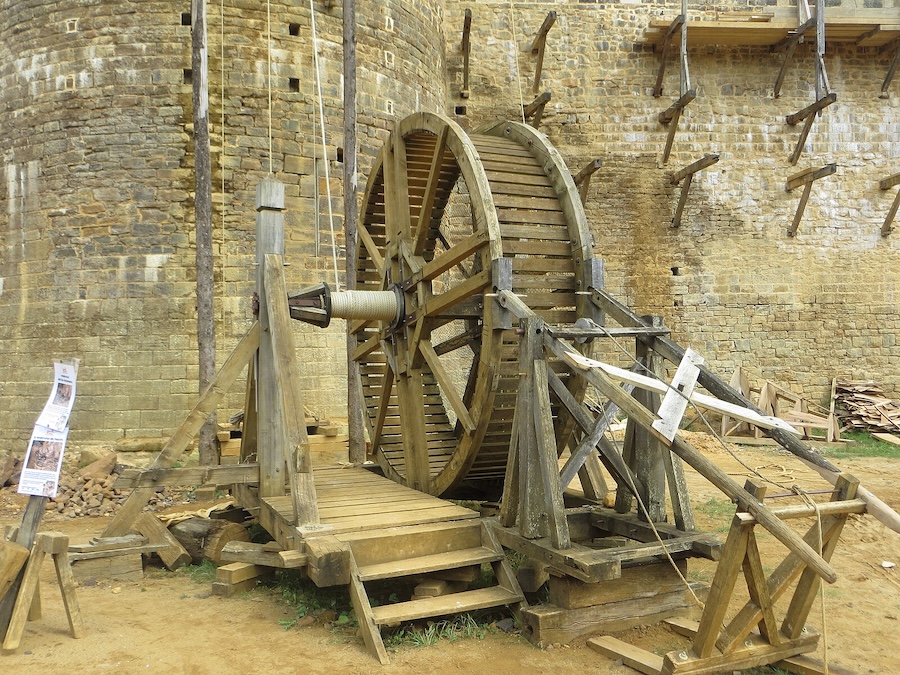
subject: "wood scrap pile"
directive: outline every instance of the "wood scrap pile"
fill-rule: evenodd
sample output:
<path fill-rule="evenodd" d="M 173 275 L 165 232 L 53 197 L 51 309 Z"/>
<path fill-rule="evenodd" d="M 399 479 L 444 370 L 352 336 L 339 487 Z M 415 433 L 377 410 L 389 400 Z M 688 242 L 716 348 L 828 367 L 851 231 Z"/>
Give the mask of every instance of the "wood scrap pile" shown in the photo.
<path fill-rule="evenodd" d="M 900 432 L 900 404 L 886 397 L 882 388 L 872 381 L 838 381 L 835 390 L 835 397 L 837 412 L 844 424 L 854 429 L 876 432 Z"/>

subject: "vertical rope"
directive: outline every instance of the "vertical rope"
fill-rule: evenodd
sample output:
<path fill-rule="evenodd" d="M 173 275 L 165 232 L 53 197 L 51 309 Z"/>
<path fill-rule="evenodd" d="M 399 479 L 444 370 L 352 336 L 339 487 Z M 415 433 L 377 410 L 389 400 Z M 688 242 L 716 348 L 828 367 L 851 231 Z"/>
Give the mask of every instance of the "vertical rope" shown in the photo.
<path fill-rule="evenodd" d="M 226 285 L 225 276 L 225 271 L 227 264 L 226 253 L 226 207 L 225 184 L 225 146 L 226 142 L 225 129 L 225 69 L 224 65 L 225 55 L 225 31 L 224 0 L 220 0 L 220 103 L 221 107 L 220 116 L 220 137 L 221 141 L 220 156 L 221 190 L 221 247 L 220 251 L 221 269 L 221 297 L 224 298 Z M 225 320 L 225 302 L 219 302 L 223 321 Z"/>
<path fill-rule="evenodd" d="M 335 233 L 331 191 L 329 166 L 327 152 L 327 147 L 321 79 L 320 65 L 317 46 L 317 33 L 313 0 L 310 0 L 310 10 L 313 54 L 315 67 L 318 105 L 323 161 L 325 171 L 326 191 L 328 206 L 329 223 L 332 242 L 332 255 L 335 289 L 340 292 L 340 287 L 337 257 L 336 235 Z"/>
<path fill-rule="evenodd" d="M 272 148 L 273 144 L 272 119 L 272 55 L 271 32 L 271 5 L 270 0 L 267 0 L 266 6 L 267 10 L 267 46 L 268 68 L 267 78 L 268 90 L 268 130 L 269 152 L 269 174 L 273 173 L 273 152 Z"/>

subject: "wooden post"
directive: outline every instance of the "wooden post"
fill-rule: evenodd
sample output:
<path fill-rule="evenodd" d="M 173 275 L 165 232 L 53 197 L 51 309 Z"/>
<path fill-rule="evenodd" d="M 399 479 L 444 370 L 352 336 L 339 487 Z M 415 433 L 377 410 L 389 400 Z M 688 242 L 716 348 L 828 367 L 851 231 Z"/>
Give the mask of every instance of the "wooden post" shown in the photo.
<path fill-rule="evenodd" d="M 540 83 L 546 44 L 547 35 L 550 29 L 554 24 L 557 18 L 557 11 L 550 11 L 543 22 L 531 46 L 531 53 L 537 55 L 532 93 L 537 94 L 540 89 Z"/>
<path fill-rule="evenodd" d="M 470 57 L 471 43 L 470 38 L 472 18 L 472 10 L 468 8 L 465 11 L 463 32 L 461 45 L 461 49 L 463 53 L 463 81 L 460 93 L 460 98 L 468 98 L 470 94 L 469 87 L 469 77 Z"/>
<path fill-rule="evenodd" d="M 215 375 L 215 322 L 213 300 L 212 208 L 209 121 L 207 22 L 206 0 L 192 0 L 191 32 L 192 36 L 192 101 L 195 187 L 194 208 L 195 213 L 196 259 L 197 331 L 199 368 L 199 394 L 203 393 Z M 214 411 L 201 429 L 198 440 L 199 450 L 199 463 L 203 465 L 218 464 L 218 457 L 216 439 L 216 419 Z"/>
<path fill-rule="evenodd" d="M 284 185 L 270 174 L 260 182 L 256 191 L 257 229 L 256 234 L 257 294 L 259 302 L 259 321 L 261 330 L 259 347 L 257 381 L 257 435 L 258 461 L 260 469 L 260 497 L 279 496 L 285 494 L 284 455 L 274 449 L 275 438 L 280 434 L 280 422 L 277 418 L 278 399 L 275 368 L 269 321 L 269 311 L 264 290 L 265 254 L 284 254 Z"/>

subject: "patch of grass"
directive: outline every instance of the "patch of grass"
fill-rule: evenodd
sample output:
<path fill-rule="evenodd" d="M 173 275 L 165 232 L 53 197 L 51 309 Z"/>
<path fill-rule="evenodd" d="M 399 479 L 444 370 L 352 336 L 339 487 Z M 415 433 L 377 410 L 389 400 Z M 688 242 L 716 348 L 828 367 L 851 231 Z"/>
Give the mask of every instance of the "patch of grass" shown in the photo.
<path fill-rule="evenodd" d="M 453 619 L 435 622 L 429 621 L 424 626 L 410 625 L 401 628 L 388 637 L 385 641 L 385 648 L 394 651 L 403 647 L 425 647 L 434 645 L 439 641 L 454 641 L 462 639 L 484 639 L 490 630 L 489 625 L 479 623 L 469 614 L 464 614 Z"/>
<path fill-rule="evenodd" d="M 710 498 L 705 502 L 697 505 L 697 510 L 720 525 L 714 528 L 714 532 L 723 532 L 728 531 L 732 517 L 734 516 L 735 508 L 734 504 L 728 500 L 717 498 Z"/>
<path fill-rule="evenodd" d="M 190 579 L 196 583 L 211 583 L 215 580 L 216 574 L 216 568 L 215 564 L 207 560 L 198 565 L 192 565 L 182 568 L 179 572 L 187 575 Z"/>
<path fill-rule="evenodd" d="M 852 442 L 837 448 L 829 448 L 825 451 L 828 456 L 839 458 L 872 457 L 900 459 L 900 446 L 877 439 L 867 432 L 845 432 L 842 436 Z"/>
<path fill-rule="evenodd" d="M 294 609 L 293 617 L 279 622 L 285 630 L 292 628 L 302 618 L 306 616 L 318 617 L 327 615 L 333 624 L 339 627 L 349 627 L 357 625 L 355 616 L 350 605 L 349 597 L 344 586 L 320 588 L 308 579 L 304 579 L 300 574 L 292 570 L 285 570 L 280 574 L 276 587 L 283 601 Z"/>

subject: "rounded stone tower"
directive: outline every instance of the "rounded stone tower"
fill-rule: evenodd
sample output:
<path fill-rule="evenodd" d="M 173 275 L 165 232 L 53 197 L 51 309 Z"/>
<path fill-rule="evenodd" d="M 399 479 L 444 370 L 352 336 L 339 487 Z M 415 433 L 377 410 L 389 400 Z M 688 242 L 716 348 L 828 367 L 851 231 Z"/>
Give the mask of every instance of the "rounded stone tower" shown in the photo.
<path fill-rule="evenodd" d="M 82 361 L 70 439 L 78 443 L 113 443 L 121 437 L 156 437 L 169 435 L 197 400 L 191 100 L 191 34 L 189 4 L 98 1 L 77 4 L 43 0 L 7 3 L 0 21 L 0 104 L 4 113 L 0 149 L 5 180 L 0 192 L 0 317 L 4 345 L 0 353 L 0 409 L 7 411 L 0 436 L 14 452 L 21 452 L 51 383 L 53 359 L 75 357 Z M 342 132 L 342 21 L 340 4 L 316 3 L 314 40 L 309 5 L 224 2 L 209 5 L 208 26 L 215 294 L 219 364 L 252 321 L 248 307 L 254 287 L 255 186 L 270 170 L 285 184 L 287 281 L 294 286 L 333 277 L 332 244 L 342 258 L 341 182 Z M 357 5 L 360 170 L 364 173 L 380 144 L 379 133 L 416 109 L 440 110 L 444 100 L 442 2 L 368 1 Z M 301 374 L 308 406 L 329 416 L 344 417 L 343 332 L 338 328 L 298 336 L 301 361 L 321 365 Z M 319 129 L 314 41 L 317 48 L 326 132 L 324 151 Z M 336 236 L 333 243 L 327 198 L 330 186 Z M 230 403 L 241 406 L 239 391 Z"/>

